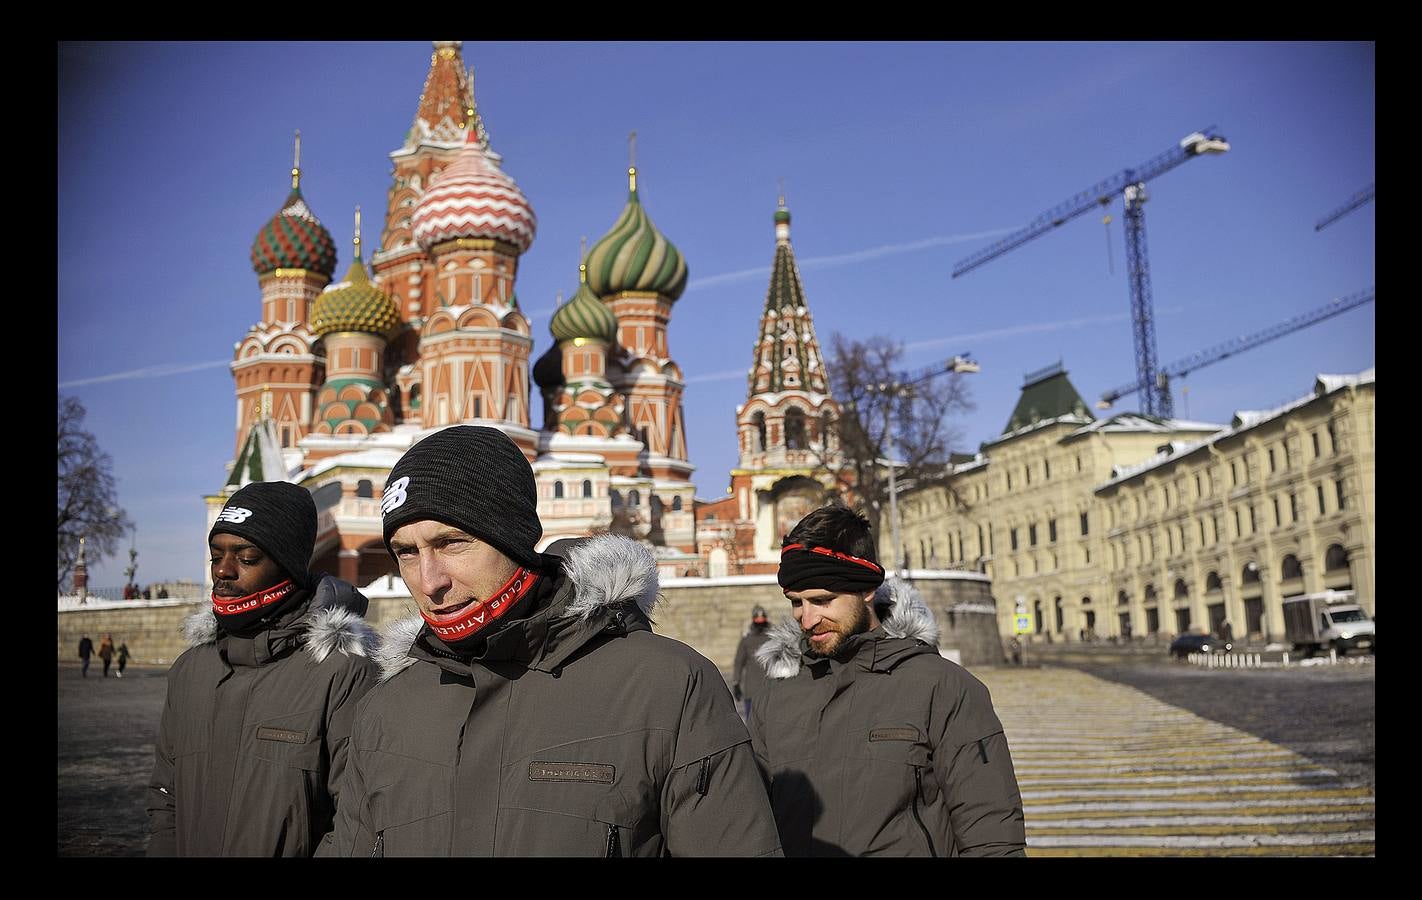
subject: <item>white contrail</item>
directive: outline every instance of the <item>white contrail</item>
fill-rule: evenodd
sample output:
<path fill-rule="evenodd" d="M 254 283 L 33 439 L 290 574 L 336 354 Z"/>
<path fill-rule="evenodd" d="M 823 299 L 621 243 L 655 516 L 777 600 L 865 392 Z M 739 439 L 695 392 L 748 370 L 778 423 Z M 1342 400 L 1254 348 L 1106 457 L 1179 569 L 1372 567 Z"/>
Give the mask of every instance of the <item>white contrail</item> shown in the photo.
<path fill-rule="evenodd" d="M 232 360 L 224 359 L 198 363 L 182 364 L 170 363 L 151 366 L 133 370 L 88 378 L 76 379 L 57 384 L 59 388 L 66 388 L 105 382 L 161 377 L 229 365 Z"/>
<path fill-rule="evenodd" d="M 1051 332 L 1100 324 L 1107 324 L 1129 320 L 1129 313 L 1113 314 L 1047 322 L 1031 323 L 979 332 L 966 333 L 956 336 L 912 342 L 905 345 L 906 352 L 958 344 L 963 341 L 974 341 L 979 342 L 1034 333 Z M 1184 312 L 1184 307 L 1166 307 L 1156 311 L 1159 316 Z"/>
<path fill-rule="evenodd" d="M 884 256 L 893 255 L 927 248 L 995 237 L 1015 231 L 1015 227 L 964 234 L 933 237 L 900 244 L 887 245 L 836 255 L 804 258 L 797 261 L 801 269 L 821 268 L 855 263 Z M 769 265 L 690 280 L 688 289 L 701 288 L 768 276 L 770 272 Z"/>
<path fill-rule="evenodd" d="M 686 383 L 698 383 L 729 380 L 739 378 L 746 378 L 748 373 L 745 369 L 737 369 L 691 376 L 686 379 Z"/>

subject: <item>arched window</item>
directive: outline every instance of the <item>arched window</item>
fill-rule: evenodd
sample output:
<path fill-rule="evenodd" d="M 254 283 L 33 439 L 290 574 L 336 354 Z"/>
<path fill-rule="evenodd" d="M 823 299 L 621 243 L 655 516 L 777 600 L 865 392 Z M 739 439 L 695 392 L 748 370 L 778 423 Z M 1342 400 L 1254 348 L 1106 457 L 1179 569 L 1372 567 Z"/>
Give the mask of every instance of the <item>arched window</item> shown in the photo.
<path fill-rule="evenodd" d="M 752 416 L 752 423 L 755 429 L 755 433 L 753 450 L 757 452 L 763 452 L 766 448 L 766 427 L 765 416 L 763 412 L 759 411 Z"/>
<path fill-rule="evenodd" d="M 614 508 L 620 508 L 624 502 L 620 491 L 616 489 L 610 489 L 610 496 L 611 506 Z"/>
<path fill-rule="evenodd" d="M 1257 563 L 1250 561 L 1243 568 L 1241 575 L 1241 582 L 1245 584 L 1257 583 L 1261 580 Z"/>
<path fill-rule="evenodd" d="M 805 433 L 805 416 L 802 409 L 792 406 L 785 412 L 785 444 L 788 449 L 805 449 L 807 445 Z"/>
<path fill-rule="evenodd" d="M 358 482 L 356 495 L 361 498 L 373 498 L 373 485 L 370 479 L 362 479 Z"/>
<path fill-rule="evenodd" d="M 1222 590 L 1222 582 L 1217 572 L 1212 571 L 1208 573 L 1206 580 L 1206 591 L 1210 592 Z"/>
<path fill-rule="evenodd" d="M 640 503 L 640 494 L 638 490 L 634 489 L 629 492 L 627 501 L 630 506 L 638 506 Z"/>
<path fill-rule="evenodd" d="M 674 511 L 678 511 L 682 510 L 683 504 L 682 497 L 678 495 L 673 498 L 671 509 Z"/>
<path fill-rule="evenodd" d="M 564 487 L 563 482 L 560 480 L 554 483 L 554 499 L 560 499 L 564 497 Z"/>
<path fill-rule="evenodd" d="M 1345 570 L 1349 568 L 1349 556 L 1345 548 L 1340 545 L 1335 544 L 1328 546 L 1325 557 L 1325 570 L 1330 571 Z"/>
<path fill-rule="evenodd" d="M 1152 584 L 1147 584 L 1144 589 L 1143 595 L 1145 603 L 1154 603 L 1157 598 L 1156 590 Z"/>
<path fill-rule="evenodd" d="M 1118 593 L 1118 605 L 1127 605 L 1129 601 L 1127 593 L 1123 590 Z"/>
<path fill-rule="evenodd" d="M 1184 580 L 1182 579 L 1177 579 L 1174 586 L 1174 596 L 1177 600 L 1188 597 L 1188 589 Z"/>
<path fill-rule="evenodd" d="M 593 497 L 593 486 L 591 480 L 584 480 L 582 484 L 582 496 L 585 498 L 589 498 Z"/>
<path fill-rule="evenodd" d="M 409 406 L 412 411 L 418 411 L 421 407 L 421 386 L 417 384 L 412 386 L 409 392 Z"/>
<path fill-rule="evenodd" d="M 1303 577 L 1303 569 L 1301 564 L 1294 554 L 1289 554 L 1284 557 L 1281 563 L 1281 578 L 1285 580 L 1298 579 Z"/>

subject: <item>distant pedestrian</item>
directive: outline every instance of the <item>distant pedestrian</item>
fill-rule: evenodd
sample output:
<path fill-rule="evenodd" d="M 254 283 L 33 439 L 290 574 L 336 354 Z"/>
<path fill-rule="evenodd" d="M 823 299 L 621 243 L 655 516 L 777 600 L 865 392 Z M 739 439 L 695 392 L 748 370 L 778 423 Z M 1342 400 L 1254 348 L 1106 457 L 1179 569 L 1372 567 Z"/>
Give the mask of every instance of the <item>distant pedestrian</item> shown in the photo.
<path fill-rule="evenodd" d="M 1022 645 L 1020 640 L 1017 636 L 1013 636 L 1009 643 L 1009 648 L 1013 666 L 1021 666 L 1022 649 Z"/>
<path fill-rule="evenodd" d="M 142 593 L 143 600 L 152 600 L 152 593 L 151 586 L 144 589 Z"/>
<path fill-rule="evenodd" d="M 1227 619 L 1221 623 L 1219 630 L 1219 638 L 1225 642 L 1232 642 L 1232 627 Z"/>
<path fill-rule="evenodd" d="M 111 634 L 105 634 L 101 640 L 97 653 L 103 663 L 103 676 L 108 677 L 111 663 L 115 650 Z"/>
<path fill-rule="evenodd" d="M 86 678 L 93 649 L 93 643 L 87 635 L 83 635 L 79 643 L 78 654 L 82 662 L 82 676 Z"/>
<path fill-rule="evenodd" d="M 123 674 L 130 655 L 129 651 L 125 643 L 120 643 L 117 652 L 117 659 L 118 667 L 117 676 L 121 678 Z"/>
<path fill-rule="evenodd" d="M 732 692 L 739 705 L 742 718 L 748 721 L 754 695 L 763 688 L 766 682 L 764 671 L 755 658 L 755 653 L 769 637 L 767 613 L 763 607 L 756 605 L 753 610 L 751 623 L 741 640 L 734 659 Z"/>
<path fill-rule="evenodd" d="M 169 599 L 169 594 L 166 586 L 164 586 L 159 588 L 158 595 L 157 594 L 158 599 Z"/>

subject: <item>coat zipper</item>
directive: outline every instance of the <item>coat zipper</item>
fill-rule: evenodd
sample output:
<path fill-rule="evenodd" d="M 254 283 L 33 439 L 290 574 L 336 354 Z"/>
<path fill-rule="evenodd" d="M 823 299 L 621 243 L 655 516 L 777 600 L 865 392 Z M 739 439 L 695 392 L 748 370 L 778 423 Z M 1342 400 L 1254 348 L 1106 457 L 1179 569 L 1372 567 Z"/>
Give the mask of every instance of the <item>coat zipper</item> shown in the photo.
<path fill-rule="evenodd" d="M 920 815 L 918 806 L 919 800 L 922 795 L 922 772 L 920 767 L 915 765 L 913 768 L 915 775 L 916 788 L 912 803 L 912 814 L 923 834 L 932 858 L 937 856 L 930 833 Z"/>
<path fill-rule="evenodd" d="M 622 855 L 620 845 L 619 829 L 615 824 L 611 824 L 608 828 L 606 855 L 607 858 L 620 858 Z"/>
<path fill-rule="evenodd" d="M 383 857 L 383 830 L 377 832 L 373 850 L 371 856 L 374 857 Z"/>

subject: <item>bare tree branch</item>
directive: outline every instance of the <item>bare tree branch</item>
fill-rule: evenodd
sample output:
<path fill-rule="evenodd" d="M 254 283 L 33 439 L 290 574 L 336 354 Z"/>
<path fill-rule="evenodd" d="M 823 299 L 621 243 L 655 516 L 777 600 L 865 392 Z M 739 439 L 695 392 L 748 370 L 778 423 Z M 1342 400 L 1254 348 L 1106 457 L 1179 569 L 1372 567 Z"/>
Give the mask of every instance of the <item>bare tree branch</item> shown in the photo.
<path fill-rule="evenodd" d="M 94 436 L 81 427 L 86 411 L 78 399 L 60 397 L 58 409 L 58 462 L 57 533 L 58 553 L 57 586 L 62 593 L 77 560 L 80 537 L 85 538 L 86 562 L 93 562 L 115 553 L 123 534 L 131 525 L 126 513 L 118 507 L 110 457 L 101 451 Z"/>

